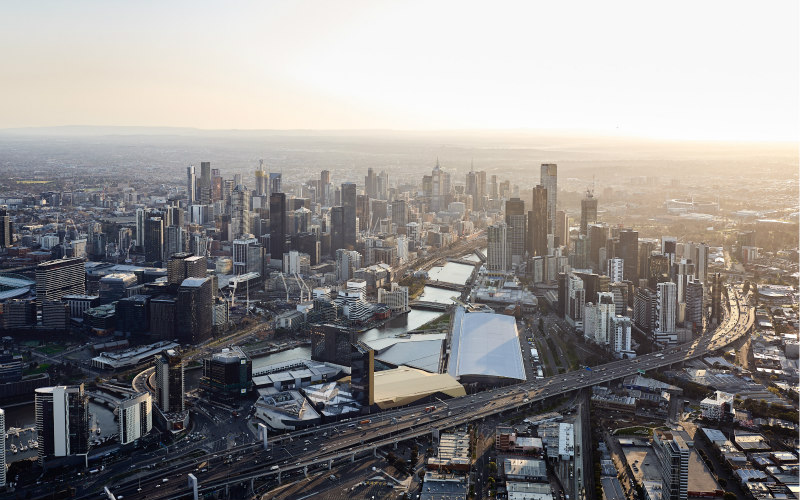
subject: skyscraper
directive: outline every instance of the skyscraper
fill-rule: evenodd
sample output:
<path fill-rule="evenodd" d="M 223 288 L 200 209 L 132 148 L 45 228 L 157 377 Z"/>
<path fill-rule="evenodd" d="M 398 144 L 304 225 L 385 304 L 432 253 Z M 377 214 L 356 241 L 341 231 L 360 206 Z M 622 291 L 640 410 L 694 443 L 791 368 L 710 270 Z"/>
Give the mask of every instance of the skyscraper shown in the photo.
<path fill-rule="evenodd" d="M 345 248 L 355 248 L 357 239 L 356 209 L 357 199 L 357 190 L 355 182 L 342 183 L 341 190 L 342 206 L 344 210 L 343 214 L 344 230 L 343 236 Z"/>
<path fill-rule="evenodd" d="M 144 222 L 144 248 L 145 260 L 148 262 L 155 262 L 163 260 L 164 240 L 164 222 L 162 217 L 147 217 Z"/>
<path fill-rule="evenodd" d="M 201 162 L 199 183 L 197 180 L 196 183 L 196 200 L 202 205 L 209 205 L 212 201 L 212 187 L 211 166 L 210 162 Z"/>
<path fill-rule="evenodd" d="M 622 229 L 619 233 L 619 242 L 617 254 L 623 261 L 623 272 L 624 278 L 638 285 L 639 274 L 638 269 L 639 260 L 638 255 L 638 232 L 631 229 Z"/>
<path fill-rule="evenodd" d="M 540 185 L 544 187 L 547 193 L 547 234 L 555 234 L 555 219 L 557 203 L 557 164 L 541 164 Z"/>
<path fill-rule="evenodd" d="M 205 256 L 196 256 L 192 253 L 186 252 L 182 252 L 173 254 L 167 264 L 168 279 L 168 283 L 180 285 L 186 278 L 202 278 L 206 277 L 207 271 L 207 261 Z"/>
<path fill-rule="evenodd" d="M 655 332 L 655 339 L 659 342 L 667 342 L 674 343 L 677 339 L 675 334 L 676 330 L 677 294 L 677 287 L 675 283 L 669 282 L 662 282 L 657 284 L 657 306 Z"/>
<path fill-rule="evenodd" d="M 524 208 L 524 202 L 518 198 L 513 198 L 505 202 L 505 219 L 507 227 L 507 234 L 511 259 L 511 263 L 519 264 L 524 256 L 526 245 L 526 236 L 527 222 Z"/>
<path fill-rule="evenodd" d="M 270 195 L 270 247 L 271 259 L 282 259 L 284 251 L 286 251 L 285 245 L 287 230 L 286 194 L 277 192 Z"/>
<path fill-rule="evenodd" d="M 38 265 L 36 269 L 36 279 L 37 305 L 41 306 L 43 300 L 59 300 L 65 295 L 80 295 L 85 293 L 85 271 L 83 258 L 66 258 L 48 261 Z"/>
<path fill-rule="evenodd" d="M 256 185 L 256 196 L 268 196 L 268 174 L 265 168 L 263 160 L 259 160 L 259 168 L 254 172 Z"/>
<path fill-rule="evenodd" d="M 251 213 L 249 209 L 250 205 L 250 191 L 244 186 L 238 185 L 232 190 L 230 201 L 231 228 L 229 231 L 229 236 L 231 240 L 242 235 L 251 233 L 250 223 L 251 219 Z"/>
<path fill-rule="evenodd" d="M 548 195 L 547 191 L 541 184 L 533 188 L 532 195 L 532 209 L 528 215 L 528 251 L 533 256 L 540 256 L 544 257 L 548 254 L 547 241 L 548 228 L 547 211 Z"/>
<path fill-rule="evenodd" d="M 611 283 L 618 283 L 624 281 L 624 259 L 616 257 L 608 260 L 608 275 L 610 279 Z"/>
<path fill-rule="evenodd" d="M 269 184 L 270 194 L 277 193 L 283 193 L 282 186 L 282 180 L 281 182 L 282 174 L 273 172 L 269 174 Z"/>
<path fill-rule="evenodd" d="M 122 445 L 131 443 L 149 433 L 152 428 L 152 395 L 148 392 L 145 392 L 127 397 L 119 402 L 118 407 L 119 440 Z"/>
<path fill-rule="evenodd" d="M 586 235 L 587 231 L 588 225 L 597 222 L 597 212 L 598 200 L 594 196 L 593 192 L 587 189 L 585 196 L 581 201 L 581 209 L 580 234 Z"/>
<path fill-rule="evenodd" d="M 377 177 L 373 169 L 369 166 L 367 174 L 365 177 L 365 193 L 367 197 L 372 198 L 378 198 L 377 189 Z"/>
<path fill-rule="evenodd" d="M 88 452 L 89 446 L 89 427 L 88 396 L 84 391 L 84 385 L 78 386 L 60 386 L 39 388 L 35 390 L 35 403 L 36 425 L 38 436 L 38 455 L 40 463 L 55 457 L 64 457 Z"/>
<path fill-rule="evenodd" d="M 510 269 L 510 250 L 508 246 L 507 225 L 503 222 L 487 227 L 487 267 L 489 270 L 506 271 Z"/>
<path fill-rule="evenodd" d="M 171 413 L 184 411 L 184 365 L 180 355 L 176 350 L 169 349 L 155 356 L 154 360 L 156 377 L 155 398 L 156 405 L 160 408 L 163 413 Z"/>
<path fill-rule="evenodd" d="M 196 174 L 194 165 L 187 167 L 187 195 L 188 205 L 191 205 L 195 204 L 196 196 Z"/>
<path fill-rule="evenodd" d="M 0 208 L 0 248 L 8 247 L 12 245 L 13 235 L 13 231 L 11 221 L 6 208 Z"/>
<path fill-rule="evenodd" d="M 176 332 L 180 342 L 190 344 L 197 344 L 211 337 L 213 323 L 212 316 L 212 306 L 213 300 L 212 281 L 210 277 L 188 278 L 183 281 L 178 289 L 177 302 Z"/>

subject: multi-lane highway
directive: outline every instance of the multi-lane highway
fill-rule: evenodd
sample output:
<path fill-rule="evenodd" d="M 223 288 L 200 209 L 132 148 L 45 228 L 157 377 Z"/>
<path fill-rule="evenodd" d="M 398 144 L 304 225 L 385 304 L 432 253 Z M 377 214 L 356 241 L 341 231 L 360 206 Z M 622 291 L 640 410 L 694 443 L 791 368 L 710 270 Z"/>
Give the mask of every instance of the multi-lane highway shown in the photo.
<path fill-rule="evenodd" d="M 594 367 L 590 370 L 583 369 L 543 379 L 486 391 L 437 404 L 435 410 L 426 413 L 423 407 L 402 408 L 352 420 L 287 434 L 270 439 L 270 449 L 265 451 L 259 444 L 242 446 L 215 455 L 180 461 L 147 474 L 147 479 L 142 481 L 135 477 L 118 485 L 114 492 L 127 498 L 172 499 L 181 498 L 190 492 L 185 475 L 192 471 L 198 478 L 201 492 L 218 490 L 232 484 L 248 484 L 257 489 L 322 469 L 337 461 L 353 459 L 358 454 L 371 453 L 381 447 L 390 447 L 395 443 L 530 405 L 535 402 L 594 385 L 608 382 L 644 371 L 658 369 L 699 357 L 733 343 L 749 331 L 754 321 L 754 313 L 737 290 L 730 288 L 726 320 L 713 331 L 691 342 L 628 360 L 621 360 Z"/>

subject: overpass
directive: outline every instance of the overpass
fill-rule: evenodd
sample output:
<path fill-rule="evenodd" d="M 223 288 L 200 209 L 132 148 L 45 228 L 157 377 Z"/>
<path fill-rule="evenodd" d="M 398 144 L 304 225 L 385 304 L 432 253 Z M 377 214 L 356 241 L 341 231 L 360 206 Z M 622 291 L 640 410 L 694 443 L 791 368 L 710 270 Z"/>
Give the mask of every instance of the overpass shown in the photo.
<path fill-rule="evenodd" d="M 537 402 L 595 385 L 611 382 L 644 371 L 656 370 L 697 358 L 738 341 L 750 331 L 754 321 L 755 310 L 747 305 L 736 290 L 729 289 L 727 318 L 715 330 L 691 342 L 632 359 L 620 360 L 594 367 L 589 370 L 579 370 L 513 386 L 508 386 L 446 401 L 433 412 L 424 413 L 421 407 L 404 408 L 383 412 L 369 418 L 370 423 L 355 425 L 362 417 L 282 435 L 269 440 L 272 449 L 268 458 L 259 444 L 245 445 L 233 451 L 243 458 L 251 458 L 247 462 L 215 465 L 211 471 L 199 477 L 201 494 L 218 491 L 230 485 L 250 482 L 252 490 L 255 481 L 262 482 L 261 487 L 278 483 L 289 474 L 305 473 L 314 468 L 330 468 L 336 461 L 355 460 L 357 456 L 376 452 L 380 447 L 395 446 L 399 442 L 430 434 L 491 416 L 528 407 Z M 132 479 L 119 485 L 126 496 L 176 500 L 190 493 L 184 482 L 173 481 L 167 486 L 155 489 L 156 481 L 161 481 L 160 477 L 147 480 L 152 484 L 140 492 L 135 491 L 136 482 Z M 303 447 L 302 438 L 309 436 L 319 437 L 322 431 L 325 447 L 299 451 Z M 281 456 L 281 449 L 288 450 L 294 440 L 297 453 Z M 195 460 L 195 465 L 201 460 L 210 460 L 209 455 Z M 264 461 L 255 465 L 252 459 Z M 165 475 L 176 471 L 164 470 Z"/>
<path fill-rule="evenodd" d="M 409 307 L 413 308 L 430 310 L 439 311 L 447 311 L 452 305 L 442 303 L 427 301 L 417 300 L 409 302 Z"/>
<path fill-rule="evenodd" d="M 460 293 L 468 286 L 464 284 L 451 283 L 437 280 L 426 280 L 426 286 L 449 290 L 456 291 Z"/>

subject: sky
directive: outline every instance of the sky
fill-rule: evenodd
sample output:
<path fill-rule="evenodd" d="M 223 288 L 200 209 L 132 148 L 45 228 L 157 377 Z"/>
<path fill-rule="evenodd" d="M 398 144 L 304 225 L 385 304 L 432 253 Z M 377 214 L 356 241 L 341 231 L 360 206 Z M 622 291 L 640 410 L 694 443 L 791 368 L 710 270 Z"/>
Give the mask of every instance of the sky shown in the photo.
<path fill-rule="evenodd" d="M 77 125 L 194 127 L 204 129 L 367 129 L 434 130 L 494 129 L 571 130 L 669 139 L 787 141 L 798 139 L 800 104 L 800 4 L 797 0 L 555 1 L 304 1 L 208 2 L 204 1 L 132 2 L 42 0 L 4 3 L 0 24 L 0 128 Z"/>

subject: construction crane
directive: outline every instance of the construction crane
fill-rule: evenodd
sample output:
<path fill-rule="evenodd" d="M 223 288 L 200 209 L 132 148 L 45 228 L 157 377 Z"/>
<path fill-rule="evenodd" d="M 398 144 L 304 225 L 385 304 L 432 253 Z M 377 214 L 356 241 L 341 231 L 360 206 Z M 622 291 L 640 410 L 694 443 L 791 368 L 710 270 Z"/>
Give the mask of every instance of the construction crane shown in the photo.
<path fill-rule="evenodd" d="M 284 273 L 278 273 L 282 280 L 285 288 L 286 294 L 286 301 L 288 304 L 289 300 L 289 289 L 287 283 L 285 279 Z"/>
<path fill-rule="evenodd" d="M 306 300 L 311 300 L 311 290 L 300 276 L 295 271 L 294 276 L 300 288 L 300 302 L 303 302 L 303 290 L 305 289 L 308 294 L 308 299 Z"/>

